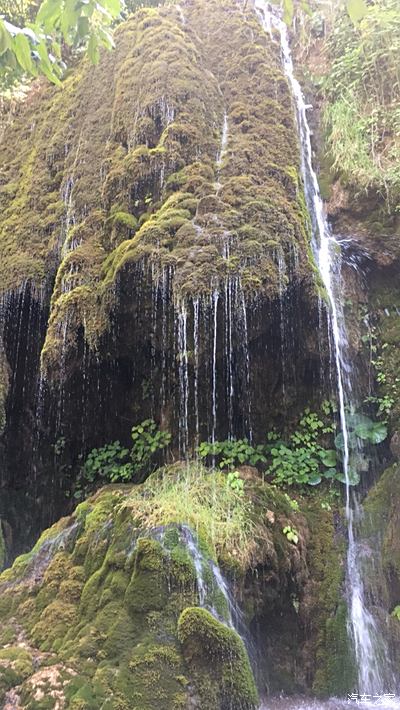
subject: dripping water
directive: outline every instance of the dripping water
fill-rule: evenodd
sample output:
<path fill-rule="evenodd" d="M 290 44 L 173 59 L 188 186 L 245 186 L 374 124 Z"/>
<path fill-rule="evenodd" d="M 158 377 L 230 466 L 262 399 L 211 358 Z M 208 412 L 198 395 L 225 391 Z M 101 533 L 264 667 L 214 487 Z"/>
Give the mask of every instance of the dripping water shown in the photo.
<path fill-rule="evenodd" d="M 199 547 L 197 539 L 190 528 L 186 525 L 180 525 L 180 530 L 185 546 L 192 560 L 196 573 L 196 583 L 200 606 L 207 609 L 217 619 L 236 632 L 242 639 L 246 647 L 250 660 L 254 662 L 256 655 L 256 651 L 249 634 L 243 612 L 236 601 L 227 581 L 216 563 L 212 560 L 204 556 Z"/>
<path fill-rule="evenodd" d="M 193 336 L 194 358 L 194 402 L 195 424 L 195 447 L 196 451 L 200 443 L 200 428 L 199 405 L 199 366 L 200 362 L 199 343 L 199 328 L 200 306 L 200 300 L 198 297 L 193 300 Z"/>
<path fill-rule="evenodd" d="M 187 334 L 187 306 L 184 300 L 177 305 L 177 329 L 179 388 L 180 393 L 179 404 L 179 450 L 185 458 L 188 452 L 189 438 L 188 407 L 189 397 L 188 349 Z"/>
<path fill-rule="evenodd" d="M 217 167 L 219 171 L 222 166 L 223 160 L 225 156 L 228 143 L 228 134 L 229 130 L 228 117 L 226 110 L 224 114 L 222 130 L 221 135 L 221 139 L 220 148 L 217 157 Z"/>
<path fill-rule="evenodd" d="M 219 291 L 215 290 L 212 295 L 211 300 L 212 309 L 213 329 L 212 356 L 212 429 L 211 440 L 214 445 L 216 440 L 217 420 L 217 356 L 218 322 L 218 313 Z"/>

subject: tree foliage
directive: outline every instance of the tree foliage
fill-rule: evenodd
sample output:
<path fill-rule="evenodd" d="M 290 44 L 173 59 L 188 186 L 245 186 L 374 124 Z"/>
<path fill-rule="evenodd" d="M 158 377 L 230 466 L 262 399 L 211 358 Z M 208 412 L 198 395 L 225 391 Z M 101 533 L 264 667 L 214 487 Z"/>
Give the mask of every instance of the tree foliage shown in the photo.
<path fill-rule="evenodd" d="M 9 0 L 4 0 L 0 7 L 0 80 L 9 82 L 24 74 L 35 76 L 43 74 L 53 83 L 59 83 L 65 67 L 63 56 L 66 48 L 77 48 L 85 46 L 90 59 L 94 63 L 98 63 L 100 47 L 111 49 L 114 45 L 111 27 L 122 11 L 121 0 L 44 0 L 37 9 L 36 3 L 21 1 L 13 8 Z"/>

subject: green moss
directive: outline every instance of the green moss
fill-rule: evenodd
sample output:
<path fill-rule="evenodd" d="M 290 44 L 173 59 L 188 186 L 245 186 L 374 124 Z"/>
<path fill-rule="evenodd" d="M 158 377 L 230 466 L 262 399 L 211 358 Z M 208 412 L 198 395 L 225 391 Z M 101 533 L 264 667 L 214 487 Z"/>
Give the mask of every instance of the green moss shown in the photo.
<path fill-rule="evenodd" d="M 11 646 L 4 649 L 0 649 L 0 701 L 4 698 L 5 692 L 11 688 L 21 684 L 27 678 L 33 673 L 33 667 L 32 656 L 28 651 L 23 648 L 16 646 Z"/>
<path fill-rule="evenodd" d="M 399 505 L 400 495 L 400 473 L 398 463 L 387 469 L 369 492 L 364 502 L 364 515 L 361 528 L 361 533 L 374 547 L 380 551 L 383 579 L 376 579 L 375 569 L 371 568 L 368 572 L 371 578 L 370 583 L 374 588 L 378 586 L 380 594 L 380 602 L 385 611 L 389 614 L 398 602 L 398 586 L 400 582 L 400 542 L 398 532 L 398 527 L 400 523 Z"/>
<path fill-rule="evenodd" d="M 317 654 L 317 669 L 313 689 L 319 695 L 344 697 L 356 687 L 357 671 L 356 663 L 349 639 L 347 624 L 348 616 L 346 604 L 342 599 L 339 603 L 334 616 L 327 619 L 325 627 L 325 640 L 326 646 L 324 655 Z"/>
<path fill-rule="evenodd" d="M 84 62 L 60 90 L 42 88 L 23 108 L 8 130 L 0 190 L 0 281 L 4 290 L 12 290 L 31 280 L 40 287 L 50 270 L 56 276 L 42 361 L 43 368 L 54 377 L 59 368 L 61 351 L 76 350 L 80 331 L 93 350 L 110 327 L 110 314 L 116 303 L 116 281 L 128 275 L 138 263 L 148 262 L 156 279 L 167 266 L 171 269 L 175 298 L 209 295 L 216 288 L 223 288 L 228 273 L 239 278 L 248 298 L 258 295 L 275 299 L 281 287 L 276 248 L 281 251 L 296 280 L 308 286 L 315 298 L 313 263 L 310 255 L 307 220 L 303 211 L 297 134 L 289 89 L 283 74 L 278 48 L 266 36 L 255 17 L 232 4 L 195 2 L 186 7 L 188 26 L 197 26 L 196 34 L 183 31 L 179 16 L 172 6 L 140 10 L 116 31 L 117 51 L 104 55 L 96 68 Z M 228 115 L 229 141 L 221 167 L 216 164 L 225 109 Z M 222 252 L 228 238 L 231 250 L 229 265 Z M 3 377 L 0 367 L 0 404 Z M 11 146 L 19 145 L 17 157 Z"/>
<path fill-rule="evenodd" d="M 155 540 L 148 538 L 142 538 L 138 540 L 135 555 L 135 563 L 134 572 L 130 583 L 126 591 L 125 602 L 129 610 L 133 614 L 142 614 L 146 612 L 162 609 L 165 605 L 166 601 L 167 589 L 165 575 L 164 553 L 161 544 Z"/>
<path fill-rule="evenodd" d="M 257 707 L 258 702 L 257 693 L 250 665 L 243 642 L 236 633 L 219 622 L 206 609 L 192 608 L 187 608 L 180 616 L 178 627 L 178 636 L 183 648 L 184 655 L 194 677 L 197 691 L 201 700 L 201 707 L 205 710 L 212 710 L 218 707 L 223 707 L 231 702 L 237 710 L 251 710 Z"/>
<path fill-rule="evenodd" d="M 220 558 L 225 573 L 235 577 L 235 589 L 244 590 L 246 619 L 254 622 L 281 607 L 289 588 L 298 590 L 299 597 L 311 574 L 314 594 L 309 594 L 308 645 L 313 647 L 309 666 L 318 668 L 314 687 L 319 693 L 328 692 L 340 671 L 341 656 L 345 657 L 345 611 L 341 604 L 341 546 L 335 542 L 332 517 L 315 504 L 306 509 L 307 524 L 302 514 L 294 513 L 286 496 L 279 490 L 257 479 L 247 480 L 243 496 L 237 502 L 223 475 L 177 464 L 156 474 L 141 486 L 109 486 L 79 506 L 73 515 L 47 531 L 35 553 L 17 561 L 11 571 L 1 576 L 0 604 L 3 624 L 0 644 L 15 643 L 22 632 L 41 669 L 52 662 L 55 677 L 59 671 L 65 679 L 66 708 L 118 708 L 155 710 L 161 707 L 186 708 L 190 697 L 195 697 L 204 710 L 229 707 L 245 710 L 256 707 L 256 690 L 245 649 L 239 635 L 198 606 L 198 581 L 190 550 L 185 545 L 189 512 L 192 529 L 200 532 L 199 546 L 204 557 L 203 580 L 208 590 L 207 603 L 227 619 L 227 603 L 214 581 L 208 560 Z M 299 532 L 301 543 L 297 549 L 282 536 L 282 526 L 290 521 Z M 69 543 L 59 549 L 54 543 L 75 523 L 79 523 Z M 36 701 L 28 677 L 22 682 L 25 706 Z M 209 519 L 225 536 L 214 540 Z M 281 675 L 288 674 L 286 688 L 293 679 L 285 664 Z M 14 687 L 17 680 L 14 674 L 3 687 Z M 336 651 L 326 660 L 330 645 Z M 230 527 L 239 511 L 236 527 Z M 44 681 L 48 699 L 50 685 Z"/>
<path fill-rule="evenodd" d="M 32 636 L 35 642 L 43 650 L 48 651 L 55 647 L 56 642 L 63 639 L 67 631 L 77 620 L 77 609 L 75 605 L 61 602 L 61 600 L 55 600 L 48 605 L 42 613 L 38 621 L 32 629 Z"/>
<path fill-rule="evenodd" d="M 314 673 L 313 690 L 319 696 L 344 695 L 355 687 L 356 671 L 352 648 L 347 629 L 347 609 L 344 597 L 344 569 L 345 541 L 337 537 L 334 527 L 333 513 L 321 509 L 321 502 L 318 498 L 309 504 L 305 511 L 311 535 L 309 546 L 309 569 L 313 585 L 313 594 L 308 603 L 312 605 L 309 611 L 314 641 L 312 649 Z"/>

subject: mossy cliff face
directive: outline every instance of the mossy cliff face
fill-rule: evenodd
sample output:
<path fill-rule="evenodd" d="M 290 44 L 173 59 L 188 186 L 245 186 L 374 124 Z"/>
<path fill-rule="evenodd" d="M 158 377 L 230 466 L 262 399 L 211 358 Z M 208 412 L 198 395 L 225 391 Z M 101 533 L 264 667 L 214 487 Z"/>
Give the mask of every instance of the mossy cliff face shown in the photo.
<path fill-rule="evenodd" d="M 297 132 L 289 88 L 282 72 L 279 42 L 265 34 L 252 9 L 243 10 L 239 2 L 194 0 L 179 10 L 173 6 L 139 10 L 116 31 L 116 50 L 105 54 L 96 68 L 83 61 L 57 90 L 37 82 L 4 134 L 0 180 L 0 283 L 2 292 L 0 366 L 0 430 L 4 426 L 1 479 L 8 490 L 7 514 L 20 550 L 28 522 L 20 519 L 18 491 L 30 480 L 29 491 L 35 510 L 49 510 L 48 518 L 32 523 L 38 530 L 63 512 L 65 490 L 87 451 L 117 437 L 127 441 L 131 425 L 151 415 L 174 434 L 174 446 L 183 456 L 214 429 L 218 438 L 253 434 L 260 439 L 272 424 L 283 425 L 286 412 L 294 417 L 306 400 L 319 399 L 322 363 L 328 356 L 326 337 L 318 335 L 319 311 L 299 167 Z M 48 497 L 55 463 L 63 482 L 52 485 L 52 506 L 36 504 Z"/>
<path fill-rule="evenodd" d="M 223 522 L 214 519 L 214 526 L 200 526 L 195 556 L 191 534 L 183 519 L 170 523 L 172 511 L 165 511 L 166 526 L 153 527 L 151 509 L 159 504 L 153 488 L 124 486 L 106 488 L 79 506 L 71 517 L 65 518 L 44 533 L 31 552 L 19 558 L 0 578 L 0 697 L 3 702 L 19 701 L 21 708 L 69 708 L 87 710 L 101 707 L 149 710 L 164 708 L 188 708 L 253 710 L 257 705 L 257 693 L 244 642 L 226 622 L 228 609 L 221 590 L 209 575 L 219 556 L 237 602 L 241 604 L 251 633 L 246 636 L 250 649 L 260 642 L 260 657 L 273 645 L 273 661 L 268 657 L 269 682 L 275 690 L 310 689 L 314 675 L 312 660 L 318 650 L 316 669 L 325 667 L 328 650 L 320 637 L 339 605 L 341 576 L 335 557 L 327 576 L 316 552 L 322 527 L 332 532 L 328 514 L 316 506 L 313 515 L 319 534 L 306 523 L 310 514 L 294 514 L 281 492 L 255 480 L 245 486 L 247 517 L 243 526 L 253 525 L 253 557 L 246 561 L 215 543 L 212 530 Z M 299 649 L 288 648 L 286 634 L 279 638 L 277 618 L 281 618 L 281 634 L 288 624 L 299 643 Z M 291 523 L 299 532 L 299 545 L 292 545 L 282 533 L 283 524 Z M 326 587 L 326 599 L 321 603 L 314 589 Z M 201 607 L 203 583 L 212 596 L 205 598 L 206 609 Z M 169 480 L 186 474 L 175 469 Z M 313 595 L 306 588 L 312 582 Z M 199 558 L 204 566 L 199 574 Z M 202 471 L 198 476 L 213 476 Z"/>

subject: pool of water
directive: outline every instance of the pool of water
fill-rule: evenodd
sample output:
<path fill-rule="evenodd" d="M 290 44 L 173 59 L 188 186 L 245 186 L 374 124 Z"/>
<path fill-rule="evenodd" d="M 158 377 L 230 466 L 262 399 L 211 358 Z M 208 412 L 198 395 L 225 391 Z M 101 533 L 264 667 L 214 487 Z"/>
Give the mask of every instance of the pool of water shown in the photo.
<path fill-rule="evenodd" d="M 283 697 L 272 697 L 265 699 L 260 707 L 260 710 L 345 710 L 351 710 L 352 707 L 367 710 L 373 710 L 379 708 L 382 710 L 400 710 L 400 696 L 383 696 L 370 697 L 356 696 L 343 699 L 332 699 L 324 701 L 299 697 L 281 698 Z"/>

